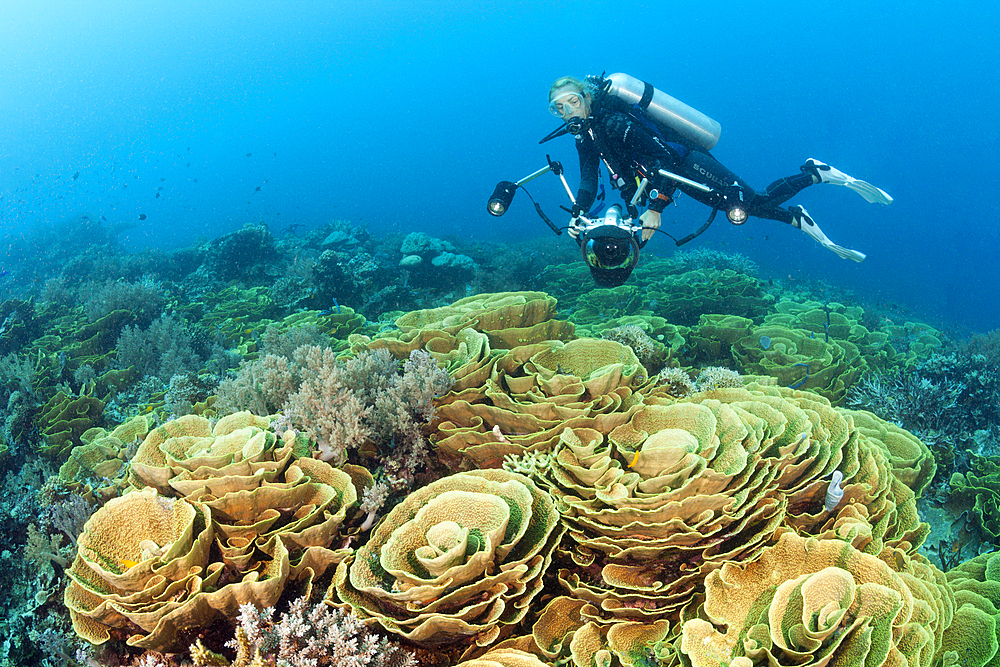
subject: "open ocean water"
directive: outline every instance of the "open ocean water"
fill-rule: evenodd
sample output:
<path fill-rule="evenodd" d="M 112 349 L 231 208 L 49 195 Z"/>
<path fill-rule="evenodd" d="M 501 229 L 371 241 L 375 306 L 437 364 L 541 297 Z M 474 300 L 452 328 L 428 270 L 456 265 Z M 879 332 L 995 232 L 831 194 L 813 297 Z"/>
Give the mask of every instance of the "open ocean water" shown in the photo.
<path fill-rule="evenodd" d="M 293 224 L 312 226 L 337 218 L 367 224 L 374 233 L 419 230 L 500 241 L 550 234 L 522 195 L 504 219 L 489 218 L 483 205 L 497 180 L 516 180 L 544 165 L 546 152 L 564 163 L 574 188 L 577 166 L 571 138 L 537 144 L 556 124 L 546 110 L 547 87 L 557 76 L 625 72 L 655 85 L 718 120 L 724 129 L 715 156 L 759 188 L 814 157 L 889 191 L 896 201 L 885 209 L 840 188 L 814 187 L 798 197 L 833 241 L 868 253 L 861 266 L 839 260 L 791 228 L 755 219 L 739 230 L 718 224 L 694 244 L 743 252 L 769 271 L 795 279 L 823 279 L 905 312 L 983 332 L 1000 326 L 996 268 L 998 177 L 1000 61 L 996 3 L 810 2 L 710 3 L 564 2 L 547 3 L 438 1 L 243 2 L 11 0 L 0 7 L 0 234 L 83 215 L 136 225 L 119 236 L 128 249 L 174 247 L 262 221 L 276 233 Z M 665 214 L 665 230 L 685 233 L 701 224 L 707 210 L 684 197 Z M 551 214 L 566 200 L 556 179 L 548 176 L 529 188 Z M 674 246 L 661 234 L 648 251 L 669 256 Z"/>

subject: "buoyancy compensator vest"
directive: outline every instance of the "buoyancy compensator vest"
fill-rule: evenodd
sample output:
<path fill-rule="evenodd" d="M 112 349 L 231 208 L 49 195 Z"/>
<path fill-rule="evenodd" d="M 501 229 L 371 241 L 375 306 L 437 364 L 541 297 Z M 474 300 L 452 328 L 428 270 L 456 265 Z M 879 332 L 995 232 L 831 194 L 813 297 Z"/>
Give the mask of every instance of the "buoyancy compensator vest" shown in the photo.
<path fill-rule="evenodd" d="M 650 84 L 623 73 L 588 77 L 588 81 L 594 85 L 598 91 L 614 97 L 629 105 L 638 107 L 653 121 L 668 128 L 693 147 L 709 151 L 714 147 L 720 138 L 721 124 L 701 112 L 655 88 Z"/>

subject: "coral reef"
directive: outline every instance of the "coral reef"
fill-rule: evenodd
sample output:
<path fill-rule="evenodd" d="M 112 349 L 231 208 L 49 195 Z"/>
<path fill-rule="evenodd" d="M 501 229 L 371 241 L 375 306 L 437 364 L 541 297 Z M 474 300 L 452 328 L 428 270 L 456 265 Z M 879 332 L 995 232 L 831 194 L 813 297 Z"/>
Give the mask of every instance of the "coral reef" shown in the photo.
<path fill-rule="evenodd" d="M 203 665 L 574 665 L 993 664 L 998 644 L 993 544 L 999 540 L 1000 377 L 995 334 L 962 343 L 923 322 L 907 322 L 831 285 L 768 279 L 744 256 L 705 249 L 643 259 L 626 285 L 596 290 L 574 248 L 526 240 L 516 250 L 486 241 L 441 240 L 426 233 L 375 235 L 348 220 L 275 231 L 260 223 L 177 251 L 125 253 L 111 230 L 80 220 L 41 237 L 30 263 L 12 256 L 5 291 L 0 308 L 0 463 L 4 468 L 0 663 L 6 666 L 91 664 L 177 667 L 190 659 Z"/>

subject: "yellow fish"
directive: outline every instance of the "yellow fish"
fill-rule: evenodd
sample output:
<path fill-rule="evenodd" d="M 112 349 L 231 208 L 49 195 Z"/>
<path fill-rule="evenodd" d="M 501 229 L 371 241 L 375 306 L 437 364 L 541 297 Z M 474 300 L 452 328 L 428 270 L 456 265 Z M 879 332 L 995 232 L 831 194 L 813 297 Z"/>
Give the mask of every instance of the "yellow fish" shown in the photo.
<path fill-rule="evenodd" d="M 139 562 L 125 559 L 120 559 L 125 569 L 129 569 L 137 565 L 138 563 Z"/>

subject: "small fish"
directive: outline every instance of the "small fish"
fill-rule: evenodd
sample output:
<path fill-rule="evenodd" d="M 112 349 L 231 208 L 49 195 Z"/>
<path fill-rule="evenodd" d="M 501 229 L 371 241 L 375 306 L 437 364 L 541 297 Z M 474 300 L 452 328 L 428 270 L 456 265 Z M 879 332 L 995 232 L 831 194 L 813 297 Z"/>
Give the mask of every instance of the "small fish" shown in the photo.
<path fill-rule="evenodd" d="M 158 191 L 155 196 L 155 198 L 159 198 L 161 195 L 160 191 L 159 193 Z"/>
<path fill-rule="evenodd" d="M 106 222 L 107 221 L 106 217 L 102 215 L 101 217 L 101 221 L 102 220 Z"/>
<path fill-rule="evenodd" d="M 255 188 L 255 192 L 257 192 L 261 191 L 261 186 L 258 186 Z"/>
<path fill-rule="evenodd" d="M 125 559 L 120 559 L 122 564 L 126 570 L 138 565 L 138 562 L 136 561 Z"/>
<path fill-rule="evenodd" d="M 160 180 L 161 182 L 165 182 L 165 177 L 161 177 Z"/>
<path fill-rule="evenodd" d="M 77 180 L 80 174 L 80 171 L 78 171 L 72 176 L 72 180 Z"/>
<path fill-rule="evenodd" d="M 247 152 L 246 157 L 252 157 L 252 153 Z"/>
<path fill-rule="evenodd" d="M 186 165 L 186 167 L 190 167 L 191 165 L 191 164 L 189 161 Z"/>
<path fill-rule="evenodd" d="M 146 214 L 143 213 L 138 216 L 139 221 L 140 220 L 146 220 L 147 218 Z"/>
<path fill-rule="evenodd" d="M 632 468 L 634 466 L 638 459 L 640 452 L 636 450 L 635 456 L 634 456 L 632 461 L 628 466 L 628 468 Z"/>

